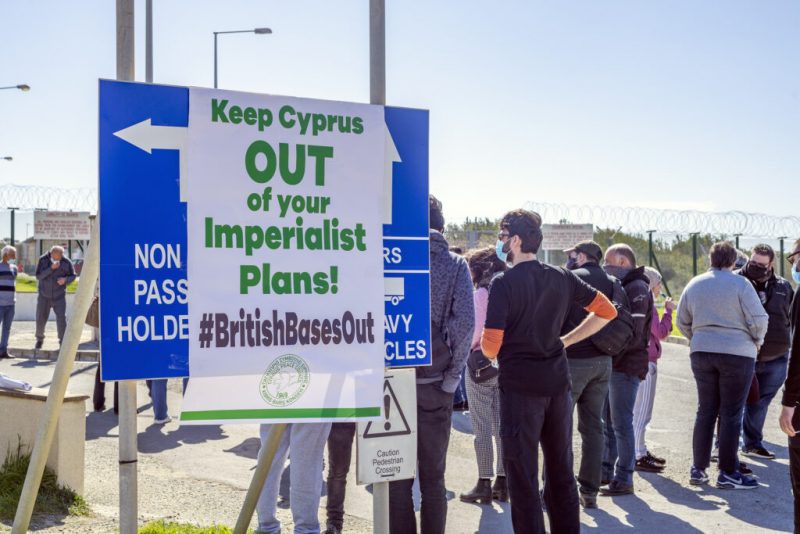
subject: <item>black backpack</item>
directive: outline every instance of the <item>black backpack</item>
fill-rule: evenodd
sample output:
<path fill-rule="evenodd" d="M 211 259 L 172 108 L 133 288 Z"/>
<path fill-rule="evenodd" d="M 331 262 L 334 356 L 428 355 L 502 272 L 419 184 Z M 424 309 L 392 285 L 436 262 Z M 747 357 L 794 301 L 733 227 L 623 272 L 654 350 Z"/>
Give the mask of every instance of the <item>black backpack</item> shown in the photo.
<path fill-rule="evenodd" d="M 617 317 L 590 338 L 594 346 L 603 353 L 612 356 L 617 356 L 625 352 L 634 337 L 634 323 L 630 308 L 629 300 L 622 284 L 618 279 L 614 278 L 613 283 L 613 291 L 611 300 L 617 311 Z"/>

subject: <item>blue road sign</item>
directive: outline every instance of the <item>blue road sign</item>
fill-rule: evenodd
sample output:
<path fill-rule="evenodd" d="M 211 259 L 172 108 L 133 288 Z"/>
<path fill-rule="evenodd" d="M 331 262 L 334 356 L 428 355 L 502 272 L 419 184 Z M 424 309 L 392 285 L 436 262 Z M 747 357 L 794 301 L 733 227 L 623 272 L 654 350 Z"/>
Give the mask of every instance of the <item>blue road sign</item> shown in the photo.
<path fill-rule="evenodd" d="M 430 341 L 430 274 L 428 207 L 428 111 L 386 107 L 385 120 L 401 161 L 393 163 L 392 184 L 392 223 L 384 225 L 385 328 L 386 367 L 422 366 L 431 364 Z"/>
<path fill-rule="evenodd" d="M 101 376 L 104 381 L 183 377 L 188 375 L 189 328 L 187 307 L 188 289 L 186 277 L 186 204 L 181 201 L 181 149 L 188 125 L 189 88 L 102 80 L 99 89 L 99 172 L 101 363 Z M 392 164 L 392 223 L 384 225 L 385 311 L 386 366 L 430 365 L 430 339 L 428 225 L 428 111 L 386 107 L 385 118 L 400 160 Z"/>

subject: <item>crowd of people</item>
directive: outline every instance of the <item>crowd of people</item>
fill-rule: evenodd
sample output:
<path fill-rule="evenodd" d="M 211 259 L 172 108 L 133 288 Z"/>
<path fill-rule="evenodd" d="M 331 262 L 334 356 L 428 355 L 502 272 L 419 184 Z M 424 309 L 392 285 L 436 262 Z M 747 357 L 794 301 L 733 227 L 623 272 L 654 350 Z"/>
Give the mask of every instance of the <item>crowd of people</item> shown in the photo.
<path fill-rule="evenodd" d="M 597 508 L 601 498 L 634 494 L 634 471 L 662 473 L 668 461 L 647 448 L 646 430 L 652 418 L 663 341 L 676 326 L 689 342 L 691 368 L 697 387 L 697 411 L 693 428 L 690 485 L 710 484 L 709 466 L 717 461 L 716 488 L 743 491 L 760 487 L 757 479 L 738 455 L 767 460 L 776 458 L 763 440 L 768 408 L 785 382 L 779 426 L 789 437 L 790 473 L 794 495 L 800 495 L 800 342 L 793 333 L 800 319 L 800 303 L 789 282 L 776 274 L 777 257 L 770 245 L 758 244 L 748 256 L 724 240 L 713 245 L 709 253 L 710 270 L 690 280 L 677 303 L 661 295 L 663 278 L 656 269 L 639 265 L 633 248 L 622 243 L 603 248 L 595 241 L 583 241 L 564 251 L 568 259 L 563 268 L 538 261 L 543 222 L 537 213 L 514 209 L 501 218 L 496 246 L 454 253 L 444 236 L 445 222 L 441 203 L 431 195 L 429 205 L 430 226 L 432 366 L 417 368 L 417 478 L 421 495 L 420 528 L 423 534 L 445 533 L 448 503 L 444 480 L 454 404 L 469 406 L 478 476 L 475 486 L 461 493 L 460 501 L 481 504 L 510 501 L 511 519 L 515 533 L 544 533 L 546 509 L 552 533 L 579 533 L 579 508 Z M 327 446 L 327 534 L 340 534 L 344 528 L 344 501 L 356 427 L 355 423 L 309 423 L 287 425 L 258 504 L 259 533 L 280 532 L 276 511 L 283 464 L 291 454 L 290 504 L 296 533 L 321 532 L 317 516 Z M 48 315 L 55 310 L 59 342 L 64 335 L 65 288 L 76 275 L 60 246 L 41 256 L 36 273 L 39 284 L 36 339 L 40 348 Z M 0 264 L 0 358 L 8 356 L 8 336 L 14 314 L 15 248 L 6 246 Z M 418 524 L 412 497 L 413 479 L 390 482 L 390 529 L 395 534 L 416 533 Z M 157 424 L 167 423 L 166 381 L 151 381 L 150 388 Z M 788 257 L 793 280 L 800 285 L 800 239 Z M 580 437 L 580 461 L 575 469 L 572 448 L 574 415 Z M 800 532 L 800 505 L 795 497 L 795 530 Z M 94 402 L 96 410 L 105 409 L 102 390 Z M 271 425 L 261 425 L 262 444 L 266 442 Z M 543 470 L 539 470 L 539 448 L 543 454 Z"/>
<path fill-rule="evenodd" d="M 478 476 L 475 486 L 459 495 L 462 502 L 482 504 L 509 501 L 515 533 L 544 533 L 546 509 L 552 533 L 579 533 L 579 509 L 598 507 L 599 498 L 634 494 L 634 471 L 662 473 L 668 461 L 647 448 L 646 430 L 652 418 L 662 344 L 675 325 L 689 341 L 691 368 L 696 381 L 698 404 L 692 440 L 693 464 L 688 471 L 691 485 L 708 484 L 710 462 L 718 461 L 716 488 L 736 490 L 755 489 L 760 484 L 738 454 L 763 459 L 776 458 L 763 441 L 768 407 L 786 380 L 780 426 L 789 437 L 792 488 L 800 496 L 800 422 L 794 413 L 800 397 L 800 358 L 789 358 L 800 346 L 792 332 L 800 317 L 799 303 L 789 282 L 776 274 L 777 257 L 771 246 L 757 245 L 749 257 L 726 241 L 714 244 L 709 255 L 711 269 L 689 282 L 678 303 L 661 295 L 663 278 L 657 270 L 639 265 L 633 248 L 622 243 L 604 249 L 594 241 L 584 241 L 565 251 L 569 261 L 562 267 L 545 264 L 536 259 L 543 238 L 541 216 L 523 209 L 509 212 L 501 219 L 496 247 L 452 251 L 444 236 L 445 223 L 440 201 L 430 197 L 431 306 L 433 366 L 417 370 L 418 420 L 418 478 L 421 496 L 419 528 L 423 534 L 446 532 L 447 502 L 444 480 L 453 406 L 469 406 Z M 296 476 L 292 469 L 290 501 L 297 532 L 318 532 L 319 481 L 327 438 L 328 461 L 326 534 L 340 534 L 344 528 L 344 499 L 356 427 L 354 423 L 289 425 L 272 471 L 279 473 L 288 453 L 300 465 Z M 390 530 L 397 534 L 418 532 L 410 480 L 390 482 Z M 268 479 L 258 507 L 260 532 L 279 532 L 276 514 L 277 474 Z M 573 413 L 576 417 L 582 453 L 576 470 L 573 464 Z M 800 239 L 789 257 L 793 279 L 800 284 Z M 795 522 L 800 526 L 800 509 L 796 504 Z M 543 469 L 539 473 L 539 448 L 543 454 Z M 262 425 L 262 436 L 268 435 L 269 425 Z M 455 396 L 462 387 L 466 398 Z"/>

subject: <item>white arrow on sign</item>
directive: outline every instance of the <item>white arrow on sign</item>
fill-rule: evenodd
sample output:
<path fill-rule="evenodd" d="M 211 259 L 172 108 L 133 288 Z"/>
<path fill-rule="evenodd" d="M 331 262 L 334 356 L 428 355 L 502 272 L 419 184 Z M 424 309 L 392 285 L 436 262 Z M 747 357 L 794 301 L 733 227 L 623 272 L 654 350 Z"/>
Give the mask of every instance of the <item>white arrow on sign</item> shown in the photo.
<path fill-rule="evenodd" d="M 403 162 L 396 147 L 391 134 L 387 125 L 384 122 L 385 128 L 385 148 L 384 171 L 384 195 L 383 218 L 383 224 L 392 224 L 393 217 L 392 210 L 393 162 Z"/>
<path fill-rule="evenodd" d="M 186 181 L 187 177 L 185 147 L 188 127 L 162 126 L 152 125 L 150 117 L 145 120 L 118 131 L 114 135 L 151 155 L 153 149 L 179 150 L 179 172 L 180 202 L 186 202 Z"/>

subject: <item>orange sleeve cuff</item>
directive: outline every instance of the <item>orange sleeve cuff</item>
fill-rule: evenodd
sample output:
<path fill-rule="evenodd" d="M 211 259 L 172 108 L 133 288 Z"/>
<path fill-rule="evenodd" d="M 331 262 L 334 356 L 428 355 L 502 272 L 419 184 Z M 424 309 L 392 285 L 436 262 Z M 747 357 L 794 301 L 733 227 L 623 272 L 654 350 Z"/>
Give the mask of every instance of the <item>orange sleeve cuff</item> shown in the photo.
<path fill-rule="evenodd" d="M 593 300 L 585 309 L 587 311 L 593 313 L 599 317 L 608 320 L 614 320 L 617 316 L 617 311 L 613 304 L 604 294 L 598 292 Z"/>
<path fill-rule="evenodd" d="M 484 355 L 488 358 L 495 359 L 498 355 L 503 342 L 504 330 L 500 329 L 492 329 L 484 328 L 481 339 L 481 348 Z"/>

